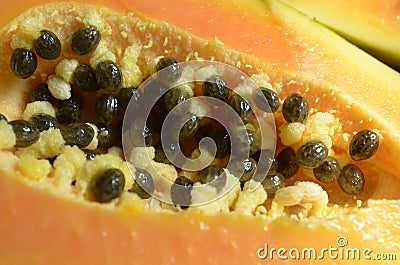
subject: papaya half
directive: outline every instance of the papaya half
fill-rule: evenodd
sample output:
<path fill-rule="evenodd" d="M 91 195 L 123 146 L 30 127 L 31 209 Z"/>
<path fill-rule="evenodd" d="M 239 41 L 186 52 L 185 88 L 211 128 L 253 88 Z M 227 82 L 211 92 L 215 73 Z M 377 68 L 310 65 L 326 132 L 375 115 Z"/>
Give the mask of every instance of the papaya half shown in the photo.
<path fill-rule="evenodd" d="M 149 18 L 135 11 L 120 13 L 102 7 L 71 3 L 55 3 L 31 8 L 1 29 L 1 98 L 0 111 L 9 121 L 1 120 L 2 134 L 0 202 L 1 214 L 0 264 L 48 264 L 57 262 L 64 264 L 181 264 L 189 262 L 196 264 L 261 264 L 294 262 L 331 264 L 336 263 L 363 264 L 371 259 L 381 263 L 395 263 L 398 258 L 400 236 L 397 230 L 400 217 L 398 213 L 399 166 L 395 158 L 400 151 L 398 136 L 400 131 L 397 123 L 399 74 L 379 62 L 326 29 L 316 24 L 279 2 L 269 1 L 263 4 L 234 2 L 233 6 L 201 4 L 213 11 L 202 14 L 217 16 L 222 27 L 202 27 L 200 22 L 192 22 L 192 29 L 199 37 L 165 22 Z M 154 72 L 157 60 L 164 57 L 174 58 L 177 62 L 212 60 L 235 66 L 253 79 L 256 84 L 276 92 L 281 102 L 274 116 L 278 134 L 277 153 L 288 146 L 296 151 L 309 140 L 318 140 L 328 147 L 329 155 L 335 157 L 342 167 L 350 163 L 361 169 L 365 178 L 365 185 L 359 194 L 347 194 L 337 183 L 322 183 L 313 176 L 313 170 L 302 168 L 291 178 L 286 179 L 286 186 L 276 190 L 275 198 L 262 188 L 252 192 L 245 186 L 232 189 L 227 195 L 205 206 L 181 207 L 161 203 L 153 198 L 142 199 L 138 192 L 130 191 L 139 178 L 131 176 L 127 163 L 116 147 L 102 151 L 92 160 L 86 160 L 83 151 L 76 147 L 65 147 L 65 135 L 55 128 L 41 132 L 37 142 L 27 147 L 14 147 L 19 137 L 11 123 L 41 111 L 57 117 L 60 106 L 28 110 L 34 88 L 54 77 L 65 87 L 69 83 L 73 91 L 77 92 L 76 83 L 67 81 L 71 74 L 71 61 L 94 66 L 109 59 L 122 68 L 123 80 L 121 86 L 137 86 Z M 60 39 L 61 53 L 56 59 L 46 60 L 37 55 L 37 66 L 33 74 L 24 79 L 17 77 L 20 68 L 9 66 L 16 49 L 21 48 L 39 53 L 32 45 L 41 29 L 48 29 Z M 125 184 L 119 196 L 107 203 L 96 202 L 89 185 L 100 171 L 116 166 L 124 173 Z M 379 146 L 373 156 L 360 162 L 351 158 L 349 145 L 356 133 L 367 129 L 379 136 Z M 102 35 L 96 50 L 84 55 L 77 55 L 71 46 L 73 35 L 83 25 L 94 25 Z M 309 106 L 308 118 L 292 127 L 282 112 L 282 103 L 293 93 L 300 93 Z M 183 27 L 190 17 L 198 19 L 198 3 L 187 3 L 179 18 L 159 9 L 153 10 L 153 15 Z M 93 108 L 102 92 L 79 92 L 84 96 L 83 117 L 80 121 L 97 123 Z M 259 46 L 242 35 L 228 33 L 233 22 L 227 14 L 235 14 L 245 21 L 237 24 L 236 32 L 252 30 L 258 40 L 270 41 Z M 176 169 L 159 162 L 159 168 L 168 168 L 171 179 L 177 176 Z M 137 2 L 138 10 L 146 11 L 146 2 Z M 244 7 L 254 18 L 242 12 Z"/>

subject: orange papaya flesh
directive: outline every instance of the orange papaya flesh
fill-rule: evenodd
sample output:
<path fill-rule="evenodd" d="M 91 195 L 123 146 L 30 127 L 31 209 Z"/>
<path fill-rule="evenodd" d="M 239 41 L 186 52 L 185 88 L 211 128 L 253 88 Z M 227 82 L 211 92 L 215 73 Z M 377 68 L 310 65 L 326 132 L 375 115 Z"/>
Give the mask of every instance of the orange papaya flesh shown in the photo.
<path fill-rule="evenodd" d="M 176 257 L 177 263 L 182 262 L 192 255 L 206 257 L 199 252 L 193 252 L 193 247 L 187 247 L 190 242 L 185 239 L 189 236 L 183 232 L 180 234 L 173 225 L 160 227 L 158 222 L 155 224 L 148 220 L 153 216 L 146 211 L 135 217 L 133 212 L 127 213 L 125 210 L 121 215 L 112 208 L 108 209 L 107 206 L 92 204 L 94 203 L 75 202 L 65 198 L 59 197 L 44 187 L 37 189 L 34 184 L 24 182 L 9 173 L 15 171 L 15 167 L 6 172 L 2 166 L 3 174 L 1 179 L 5 183 L 0 187 L 12 187 L 3 193 L 6 195 L 2 200 L 5 205 L 13 205 L 9 208 L 7 222 L 2 223 L 4 226 L 1 231 L 8 231 L 10 238 L 16 238 L 17 242 L 25 242 L 26 252 L 21 256 L 21 260 L 15 257 L 15 247 L 17 243 L 13 245 L 8 243 L 15 241 L 11 240 L 2 242 L 5 246 L 0 248 L 6 253 L 0 255 L 5 261 L 6 265 L 13 263 L 20 264 L 30 260 L 39 264 L 43 264 L 60 258 L 58 254 L 65 242 L 75 241 L 77 235 L 82 244 L 82 248 L 89 251 L 96 249 L 107 250 L 100 253 L 98 257 L 85 256 L 87 252 L 78 252 L 76 258 L 71 256 L 71 264 L 84 264 L 93 263 L 90 261 L 97 261 L 111 264 L 114 260 L 108 262 L 108 259 L 112 259 L 119 250 L 121 242 L 129 242 L 133 244 L 129 239 L 123 240 L 119 240 L 124 238 L 122 233 L 128 231 L 130 236 L 136 232 L 142 231 L 144 236 L 138 238 L 143 240 L 144 244 L 142 249 L 137 249 L 137 245 L 132 246 L 137 252 L 137 257 L 142 258 L 141 264 L 152 264 L 149 259 L 155 258 L 152 252 L 147 256 L 141 255 L 141 250 L 154 249 L 154 240 L 146 241 L 145 235 L 154 235 L 157 227 L 160 229 L 160 234 L 167 234 L 166 241 L 171 242 L 177 242 L 180 251 L 173 251 L 177 249 L 167 249 L 161 240 L 160 243 L 161 251 L 169 252 L 168 254 L 156 256 L 161 258 L 160 263 L 167 263 L 172 256 Z M 186 215 L 183 213 L 173 216 L 162 214 L 161 215 L 155 214 L 155 219 L 162 218 L 166 225 L 169 221 L 175 225 L 175 222 L 192 228 L 192 224 L 198 222 L 195 230 L 200 238 L 194 238 L 195 242 L 192 245 L 198 245 L 200 241 L 207 244 L 201 246 L 205 253 L 210 252 L 213 257 L 209 258 L 217 263 L 225 264 L 226 259 L 232 257 L 232 263 L 241 264 L 247 261 L 250 263 L 260 262 L 253 252 L 254 247 L 259 248 L 259 243 L 261 240 L 261 247 L 266 238 L 272 243 L 275 238 L 278 246 L 280 243 L 285 244 L 286 240 L 280 242 L 278 234 L 283 235 L 288 231 L 288 236 L 282 238 L 295 237 L 296 233 L 302 234 L 306 231 L 317 235 L 321 233 L 328 235 L 319 245 L 325 243 L 334 242 L 339 234 L 336 229 L 340 226 L 339 232 L 350 231 L 348 235 L 350 242 L 356 242 L 362 246 L 362 239 L 367 238 L 366 245 L 379 239 L 379 235 L 376 231 L 382 232 L 389 239 L 388 231 L 392 231 L 392 224 L 396 222 L 396 216 L 390 215 L 390 218 L 381 217 L 390 212 L 397 205 L 397 201 L 379 201 L 371 200 L 368 205 L 371 206 L 361 210 L 354 215 L 348 215 L 332 220 L 333 223 L 327 225 L 327 220 L 317 221 L 317 224 L 303 223 L 284 218 L 274 221 L 265 228 L 265 219 L 260 219 L 256 218 L 247 220 L 247 217 L 233 215 L 229 215 L 224 220 L 224 215 L 212 217 L 207 221 L 210 223 L 201 223 L 203 220 L 192 212 Z M 191 47 L 183 47 L 185 52 L 191 49 L 199 52 L 199 56 L 205 58 L 211 54 L 221 57 L 216 59 L 236 65 L 238 57 L 244 63 L 250 62 L 253 66 L 252 70 L 247 68 L 246 72 L 250 74 L 257 68 L 259 68 L 269 72 L 271 76 L 272 84 L 277 85 L 279 76 L 285 85 L 281 94 L 289 93 L 291 89 L 301 91 L 299 87 L 296 88 L 291 81 L 296 80 L 305 91 L 304 83 L 311 87 L 310 91 L 319 91 L 321 88 L 320 83 L 310 81 L 306 78 L 295 76 L 282 70 L 272 71 L 273 67 L 260 61 L 253 57 L 227 50 L 217 45 L 210 44 L 210 46 L 203 50 L 200 45 L 201 41 L 195 38 Z M 27 92 L 37 80 L 32 79 L 23 81 L 14 78 L 7 67 L 7 59 L 2 58 L 2 74 L 1 78 L 4 90 L 4 98 L 2 94 L 2 102 L 17 102 L 12 106 L 6 106 L 2 105 L 1 111 L 5 113 L 10 119 L 20 117 L 29 93 Z M 60 237 L 59 245 L 55 244 L 50 248 L 54 247 L 54 255 L 50 254 L 46 251 L 31 244 L 36 236 L 35 231 L 29 230 L 33 234 L 28 234 L 25 239 L 20 239 L 21 235 L 14 230 L 8 229 L 14 225 L 22 229 L 27 227 L 23 224 L 27 220 L 18 215 L 18 212 L 24 213 L 30 216 L 31 212 L 24 210 L 25 204 L 37 201 L 37 204 L 30 204 L 33 212 L 41 210 L 32 206 L 51 204 L 47 208 L 51 209 L 45 213 L 39 212 L 37 220 L 39 226 L 44 227 L 45 233 L 50 238 L 54 237 L 59 229 L 66 233 Z M 387 187 L 392 187 L 398 183 L 396 176 L 393 172 L 389 172 L 385 179 L 389 185 L 382 187 L 384 181 L 379 182 L 380 184 L 376 187 L 371 187 L 366 190 L 375 189 L 373 195 L 377 198 L 382 198 L 386 196 L 396 196 Z M 81 231 L 76 232 L 76 223 L 74 220 L 66 222 L 67 218 L 58 218 L 61 216 L 69 215 L 70 211 L 67 211 L 69 207 L 80 212 L 87 212 L 87 214 L 78 214 L 85 221 L 88 229 L 84 231 L 89 233 L 86 237 L 80 235 Z M 238 223 L 236 218 L 245 218 L 249 223 L 249 236 L 240 233 L 236 234 L 232 231 L 237 231 L 237 227 Z M 373 231 L 362 230 L 360 235 L 357 225 L 359 219 L 368 223 L 379 223 L 379 228 L 374 227 Z M 207 233 L 207 225 L 212 228 L 215 227 L 221 234 L 228 234 L 226 241 L 216 240 L 212 234 L 213 228 Z M 50 221 L 48 220 L 62 221 L 66 223 L 62 230 L 58 227 L 53 227 L 57 230 L 48 230 L 47 225 Z M 57 62 L 53 62 L 45 65 L 39 63 L 40 67 L 37 73 L 44 72 L 51 72 Z M 11 49 L 9 46 L 10 34 L 2 42 L 1 49 L 7 54 L 11 54 Z M 100 219 L 105 221 L 91 230 L 89 229 L 93 225 L 95 216 L 109 216 Z M 300 241 L 292 241 L 301 246 L 306 246 L 308 242 L 304 242 L 304 238 L 299 236 Z M 236 246 L 241 246 L 245 253 L 250 253 L 249 255 L 245 255 L 235 252 Z M 97 245 L 89 239 L 96 238 L 100 235 L 105 238 L 96 241 Z M 376 174 L 381 174 L 382 169 L 373 169 L 371 166 L 371 171 Z M 121 222 L 123 227 L 127 227 L 126 230 L 114 230 L 114 227 L 120 227 Z M 186 240 L 184 246 L 178 244 L 182 237 Z M 312 103 L 312 96 L 306 93 L 305 94 L 308 100 Z M 116 236 L 109 241 L 106 235 L 112 234 Z M 221 229 L 221 224 L 226 225 L 230 230 Z M 311 235 L 310 240 L 310 245 L 314 244 L 315 240 Z M 271 234 L 263 234 L 263 230 L 272 231 Z M 350 110 L 349 113 L 357 113 L 357 109 Z M 219 253 L 214 251 L 217 248 L 224 250 Z M 173 47 L 180 44 L 172 42 L 170 45 Z M 183 55 L 176 54 L 177 58 L 181 60 Z M 231 56 L 225 57 L 221 56 L 224 52 Z M 64 214 L 60 214 L 56 209 L 64 211 L 65 210 Z M 396 243 L 397 234 L 393 233 L 394 239 Z M 374 247 L 384 247 L 383 245 L 375 244 Z M 65 10 L 71 10 L 70 6 L 65 6 Z M 314 105 L 314 107 L 318 106 L 322 111 L 324 106 Z M 178 31 L 183 36 L 187 36 L 184 32 Z M 44 244 L 48 245 L 48 240 L 44 239 Z M 131 222 L 132 219 L 140 219 L 136 222 Z M 64 29 L 58 29 L 58 35 Z M 231 251 L 233 255 L 229 255 L 227 251 Z M 181 229 L 186 232 L 191 229 Z M 204 259 L 199 258 L 198 260 L 204 262 Z M 337 101 L 343 99 L 338 96 Z M 91 241 L 89 245 L 85 239 Z M 113 215 L 107 215 L 112 211 Z M 166 230 L 167 226 L 172 230 Z M 319 228 L 314 229 L 313 225 Z M 215 242 L 215 245 L 208 242 Z M 254 242 L 254 245 L 247 243 Z M 52 20 L 48 20 L 51 25 Z M 71 25 L 71 27 L 76 27 L 76 25 Z M 71 34 L 68 30 L 66 34 Z M 254 221 L 254 226 L 250 224 Z M 258 240 L 253 240 L 255 236 Z M 324 240 L 329 238 L 329 242 Z M 169 254 L 174 252 L 174 256 Z M 132 264 L 137 264 L 133 260 Z M 286 221 L 289 225 L 285 226 Z M 247 232 L 245 229 L 240 231 Z M 128 256 L 125 260 L 129 260 Z M 357 219 L 355 222 L 353 218 Z M 146 224 L 146 226 L 139 225 Z"/>
<path fill-rule="evenodd" d="M 398 33 L 400 30 L 400 19 L 399 21 L 400 6 L 398 0 L 372 1 L 374 0 L 360 1 L 345 1 L 327 2 L 322 4 L 316 1 L 306 1 L 284 0 L 287 4 L 292 6 L 312 18 L 331 28 L 346 38 L 367 51 L 384 62 L 398 70 L 400 69 L 400 54 L 397 48 L 397 44 L 400 40 Z"/>
<path fill-rule="evenodd" d="M 336 241 L 338 237 L 345 236 L 351 247 L 363 249 L 370 248 L 376 253 L 396 253 L 397 247 L 389 248 L 377 240 L 384 238 L 397 243 L 400 237 L 393 231 L 393 225 L 398 219 L 394 214 L 400 205 L 398 201 L 371 201 L 369 208 L 362 208 L 357 212 L 332 220 L 300 222 L 289 218 L 282 218 L 272 221 L 259 217 L 228 214 L 221 214 L 205 217 L 201 214 L 186 213 L 172 214 L 139 210 L 122 211 L 83 202 L 72 201 L 53 194 L 49 191 L 38 190 L 13 177 L 0 177 L 0 198 L 4 215 L 0 227 L 2 234 L 0 242 L 0 263 L 9 265 L 32 264 L 51 264 L 55 262 L 78 265 L 91 264 L 186 264 L 188 260 L 195 265 L 210 261 L 214 264 L 287 264 L 287 260 L 281 260 L 275 255 L 272 261 L 269 257 L 264 260 L 257 257 L 257 251 L 268 243 L 269 248 L 314 248 L 319 251 L 330 246 L 338 248 Z M 327 256 L 323 259 L 296 260 L 301 264 L 333 264 L 339 260 L 341 264 L 365 264 L 366 260 L 331 259 Z"/>

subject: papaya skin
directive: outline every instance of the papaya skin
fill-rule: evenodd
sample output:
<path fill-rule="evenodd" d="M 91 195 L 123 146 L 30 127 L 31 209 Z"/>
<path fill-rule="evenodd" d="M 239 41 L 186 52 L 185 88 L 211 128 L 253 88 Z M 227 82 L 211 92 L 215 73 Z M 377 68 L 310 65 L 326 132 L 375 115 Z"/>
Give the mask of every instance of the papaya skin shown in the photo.
<path fill-rule="evenodd" d="M 0 201 L 6 215 L 0 224 L 0 230 L 5 236 L 0 242 L 0 256 L 4 264 L 48 264 L 63 261 L 67 264 L 114 264 L 119 261 L 125 264 L 153 264 L 157 262 L 161 264 L 172 263 L 170 257 L 174 257 L 175 264 L 186 264 L 189 259 L 195 264 L 206 263 L 210 260 L 216 264 L 261 264 L 269 262 L 257 258 L 257 249 L 267 243 L 272 246 L 296 247 L 306 247 L 335 245 L 338 236 L 345 236 L 354 247 L 370 247 L 377 251 L 398 251 L 394 242 L 399 242 L 399 235 L 393 226 L 400 218 L 395 214 L 399 201 L 369 200 L 368 206 L 351 214 L 328 220 L 300 222 L 285 218 L 272 221 L 259 217 L 249 217 L 233 215 L 219 215 L 205 218 L 194 213 L 173 215 L 157 213 L 153 214 L 143 210 L 131 211 L 116 210 L 109 206 L 63 198 L 44 186 L 38 187 L 30 182 L 24 182 L 7 160 L 7 155 L 2 152 L 1 183 L 1 194 Z M 275 86 L 280 79 L 285 84 L 282 95 L 301 89 L 307 85 L 314 91 L 326 92 L 330 86 L 280 69 L 263 62 L 252 56 L 229 51 L 219 45 L 211 44 L 204 50 L 200 49 L 201 40 L 191 36 L 192 46 L 183 48 L 185 52 L 191 49 L 201 51 L 200 56 L 206 57 L 208 53 L 219 54 L 226 52 L 231 56 L 216 58 L 233 64 L 236 60 L 252 63 L 254 69 L 260 68 L 271 73 L 271 80 Z M 1 62 L 2 102 L 16 102 L 13 106 L 2 106 L 1 110 L 11 119 L 19 117 L 28 97 L 28 91 L 35 80 L 18 81 L 11 75 L 6 59 Z M 374 170 L 371 165 L 371 173 L 387 175 L 373 190 L 373 195 L 380 199 L 386 196 L 397 196 L 387 190 L 398 185 L 397 175 L 389 168 L 387 173 L 378 168 Z M 351 109 L 340 117 L 356 117 L 365 115 L 361 109 Z M 9 35 L 1 41 L 0 50 L 10 55 Z M 54 68 L 56 61 L 52 63 L 37 71 L 45 71 Z M 71 5 L 57 6 L 62 10 L 71 10 Z M 338 96 L 337 101 L 344 103 L 348 99 Z M 351 264 L 363 264 L 363 260 L 347 262 Z M 312 95 L 305 93 L 310 102 L 314 99 Z M 375 122 L 376 128 L 384 128 L 381 123 Z M 186 38 L 190 36 L 174 28 Z M 292 80 L 297 80 L 295 84 L 287 84 Z M 332 260 L 322 260 L 331 265 Z M 49 6 L 47 10 L 54 10 L 54 6 Z M 66 245 L 72 248 L 66 251 Z M 144 20 L 148 19 L 135 14 Z M 288 244 L 289 238 L 293 245 Z"/>

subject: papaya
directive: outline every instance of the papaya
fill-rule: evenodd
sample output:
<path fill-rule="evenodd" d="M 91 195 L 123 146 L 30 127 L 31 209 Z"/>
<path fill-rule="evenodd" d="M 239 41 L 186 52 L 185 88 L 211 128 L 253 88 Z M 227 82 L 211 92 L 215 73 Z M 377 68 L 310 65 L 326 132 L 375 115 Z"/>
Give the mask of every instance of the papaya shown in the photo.
<path fill-rule="evenodd" d="M 399 237 L 396 227 L 398 220 L 398 166 L 393 159 L 398 152 L 396 113 L 398 113 L 397 94 L 398 74 L 328 31 L 275 1 L 269 1 L 269 17 L 256 20 L 261 29 L 270 28 L 270 38 L 282 43 L 264 54 L 237 52 L 244 49 L 234 45 L 240 38 L 228 41 L 218 36 L 223 42 L 208 38 L 198 25 L 196 34 L 205 37 L 200 38 L 165 22 L 152 19 L 138 13 L 118 13 L 105 8 L 69 3 L 56 3 L 32 8 L 8 24 L 0 31 L 2 58 L 0 79 L 2 84 L 0 112 L 10 121 L 24 117 L 34 87 L 56 73 L 54 69 L 63 62 L 75 60 L 90 65 L 99 54 L 100 59 L 111 58 L 121 66 L 132 46 L 139 47 L 138 56 L 125 70 L 139 69 L 143 79 L 154 71 L 152 62 L 158 57 L 168 55 L 180 62 L 192 59 L 216 60 L 236 67 L 254 79 L 259 86 L 268 86 L 277 92 L 281 102 L 294 92 L 301 92 L 310 107 L 309 119 L 303 124 L 308 136 L 333 142 L 328 152 L 338 158 L 343 167 L 346 163 L 356 164 L 365 174 L 365 187 L 359 195 L 350 195 L 341 190 L 338 183 L 323 184 L 314 178 L 310 170 L 302 169 L 293 177 L 287 180 L 287 186 L 276 191 L 276 198 L 270 198 L 263 189 L 252 192 L 238 189 L 233 201 L 223 201 L 233 193 L 210 204 L 186 209 L 158 203 L 156 199 L 141 199 L 136 193 L 128 191 L 133 182 L 128 171 L 123 170 L 127 184 L 120 196 L 109 203 L 99 203 L 84 195 L 74 192 L 76 186 L 85 184 L 89 180 L 78 178 L 82 174 L 116 161 L 114 165 L 125 165 L 115 148 L 91 161 L 82 160 L 83 152 L 75 147 L 60 148 L 52 165 L 31 147 L 15 149 L 11 147 L 1 152 L 1 206 L 2 212 L 0 250 L 0 264 L 48 264 L 60 261 L 65 264 L 155 264 L 192 263 L 239 264 L 286 263 L 287 259 L 310 263 L 314 262 L 364 264 L 368 259 L 383 260 L 387 263 L 396 262 Z M 25 21 L 36 22 L 30 24 L 51 30 L 60 40 L 63 50 L 58 58 L 50 61 L 38 58 L 35 73 L 27 79 L 18 79 L 10 68 L 10 59 L 18 45 L 26 45 L 32 30 Z M 70 46 L 72 35 L 85 23 L 95 24 L 102 34 L 102 43 L 91 55 L 75 55 Z M 379 147 L 371 158 L 358 162 L 352 160 L 349 153 L 349 144 L 355 133 L 364 129 L 374 130 L 379 137 Z M 277 152 L 288 146 L 295 150 L 299 149 L 305 135 L 296 141 L 291 138 L 280 107 L 274 115 L 279 136 Z M 85 96 L 85 108 L 94 105 L 92 94 Z M 9 124 L 1 120 L 3 131 L 10 131 Z M 314 215 L 311 209 L 320 203 L 322 208 Z M 285 207 L 284 212 L 279 212 L 280 198 Z M 301 199 L 292 204 L 287 200 L 294 197 Z M 64 179 L 77 181 L 65 186 Z M 67 178 L 64 171 L 75 172 Z M 312 193 L 316 193 L 316 199 L 310 199 Z M 329 203 L 322 200 L 329 195 Z M 333 119 L 325 124 L 325 119 Z"/>
<path fill-rule="evenodd" d="M 310 17 L 334 30 L 347 39 L 354 43 L 389 65 L 398 70 L 400 69 L 399 62 L 400 57 L 397 47 L 397 43 L 399 42 L 398 35 L 400 25 L 398 16 L 399 12 L 399 4 L 397 0 L 381 2 L 373 1 L 351 1 L 319 4 L 315 1 L 305 1 L 283 0 L 288 4 Z"/>

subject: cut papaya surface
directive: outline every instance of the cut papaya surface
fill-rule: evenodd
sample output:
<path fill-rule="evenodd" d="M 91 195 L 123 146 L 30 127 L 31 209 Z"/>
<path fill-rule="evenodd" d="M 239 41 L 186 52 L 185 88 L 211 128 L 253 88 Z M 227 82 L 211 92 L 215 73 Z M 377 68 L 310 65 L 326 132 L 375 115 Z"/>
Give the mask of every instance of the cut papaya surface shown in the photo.
<path fill-rule="evenodd" d="M 364 122 L 386 122 L 391 129 L 387 130 L 393 139 L 392 143 L 397 145 L 398 133 L 400 128 L 393 128 L 398 107 L 396 97 L 391 98 L 395 101 L 391 103 L 384 97 L 388 94 L 396 94 L 398 87 L 396 83 L 399 77 L 399 73 L 391 69 L 344 41 L 329 30 L 307 19 L 296 11 L 277 1 L 261 1 L 257 2 L 227 1 L 216 6 L 204 1 L 194 3 L 187 1 L 172 3 L 165 1 L 161 4 L 156 6 L 144 1 L 126 1 L 126 8 L 136 9 L 157 18 L 171 22 L 200 36 L 210 39 L 216 38 L 222 41 L 226 46 L 253 54 L 278 67 L 287 68 L 294 74 L 298 74 L 326 89 L 327 94 L 332 93 L 336 97 L 344 97 L 345 104 L 341 106 L 331 106 L 331 104 L 320 103 L 319 108 L 326 106 L 331 109 L 343 109 L 346 104 L 358 109 L 356 114 L 349 109 L 344 109 L 343 113 L 337 115 L 346 115 L 351 127 L 356 131 L 365 126 Z M 170 7 L 174 7 L 182 10 L 172 12 Z M 373 118 L 374 113 L 381 113 L 379 118 Z M 395 168 L 395 161 L 388 159 L 382 159 L 388 162 L 392 161 Z M 179 12 L 184 15 L 177 17 L 175 12 Z M 197 10 L 202 10 L 201 15 L 196 15 Z M 233 30 L 232 24 L 235 32 L 227 33 L 226 30 Z M 202 25 L 208 20 L 208 28 Z M 393 172 L 398 172 L 400 168 L 396 168 Z M 357 114 L 362 109 L 363 115 Z M 313 100 L 321 100 L 314 96 Z M 284 93 L 290 89 L 283 89 Z M 373 123 L 370 127 L 377 127 Z M 303 89 L 307 87 L 300 85 Z M 384 111 L 381 106 L 385 106 Z"/>
<path fill-rule="evenodd" d="M 387 263 L 395 262 L 400 236 L 397 231 L 399 201 L 398 190 L 400 183 L 398 179 L 399 166 L 393 159 L 400 151 L 397 139 L 399 130 L 395 115 L 399 110 L 396 84 L 400 79 L 399 75 L 329 32 L 312 24 L 290 9 L 271 9 L 272 18 L 269 23 L 287 31 L 278 31 L 272 38 L 284 36 L 287 50 L 269 54 L 278 58 L 280 54 L 295 55 L 294 67 L 283 66 L 266 59 L 231 49 L 219 42 L 202 39 L 164 22 L 150 19 L 138 13 L 116 13 L 105 8 L 66 3 L 59 3 L 37 7 L 29 10 L 1 30 L 0 49 L 4 55 L 0 60 L 1 100 L 0 111 L 10 121 L 24 117 L 33 88 L 40 83 L 48 81 L 61 61 L 74 59 L 91 65 L 112 58 L 125 75 L 124 85 L 136 85 L 155 71 L 154 66 L 158 56 L 171 56 L 179 62 L 190 60 L 214 60 L 235 66 L 252 78 L 258 86 L 268 86 L 277 92 L 282 101 L 293 92 L 300 92 L 311 106 L 308 122 L 319 120 L 318 116 L 333 118 L 328 135 L 332 145 L 329 152 L 341 158 L 341 163 L 354 163 L 363 170 L 365 177 L 365 188 L 359 195 L 348 195 L 341 190 L 337 183 L 323 184 L 310 176 L 310 171 L 302 170 L 286 184 L 297 191 L 288 195 L 301 196 L 299 203 L 280 204 L 277 197 L 290 189 L 282 188 L 273 199 L 266 200 L 266 193 L 263 189 L 253 194 L 239 188 L 233 200 L 202 207 L 191 207 L 185 210 L 160 204 L 154 199 L 141 199 L 127 187 L 118 198 L 109 203 L 98 203 L 87 197 L 87 183 L 93 177 L 90 169 L 104 166 L 101 161 L 110 159 L 119 165 L 125 164 L 115 151 L 100 155 L 92 161 L 81 161 L 77 158 L 63 161 L 70 154 L 84 154 L 77 148 L 61 148 L 53 165 L 44 176 L 37 178 L 40 172 L 31 173 L 29 166 L 52 157 L 37 151 L 35 146 L 1 151 L 0 201 L 3 217 L 0 223 L 0 264 L 48 264 L 61 261 L 65 264 L 185 264 L 189 261 L 195 264 L 261 264 L 270 262 L 287 263 L 286 259 L 313 262 L 363 264 L 369 259 L 382 260 Z M 10 69 L 10 57 L 18 46 L 30 45 L 26 41 L 35 30 L 25 22 L 34 20 L 35 27 L 46 28 L 55 33 L 62 44 L 61 56 L 49 62 L 39 58 L 36 72 L 28 79 L 18 79 Z M 353 133 L 364 129 L 374 130 L 380 137 L 379 148 L 373 157 L 361 162 L 352 162 L 347 152 Z M 73 53 L 70 46 L 72 36 L 83 24 L 91 24 L 97 27 L 102 35 L 101 43 L 92 54 L 80 56 Z M 300 41 L 315 38 L 314 48 L 333 40 L 353 58 L 341 57 L 334 48 L 322 47 L 327 53 L 298 56 L 306 43 Z M 318 199 L 307 201 L 305 195 L 299 195 L 301 184 L 291 184 L 296 181 L 318 191 Z M 297 150 L 303 139 L 287 144 L 280 138 L 277 148 L 278 152 L 288 145 Z M 325 194 L 329 195 L 329 204 L 323 204 L 317 215 L 311 212 Z M 360 248 L 360 258 L 346 258 L 349 247 Z M 275 115 L 276 123 L 282 134 L 285 122 L 279 110 Z M 85 109 L 95 104 L 90 93 L 85 95 Z M 279 247 L 286 248 L 286 252 L 279 254 L 291 258 L 277 257 Z M 284 213 L 274 209 L 274 206 L 287 206 Z M 355 70 L 349 71 L 357 62 L 364 62 Z M 317 254 L 309 254 L 309 248 L 315 248 Z M 299 66 L 297 59 L 310 63 Z M 312 61 L 322 58 L 324 62 L 313 64 Z M 246 196 L 254 196 L 255 201 L 245 200 Z M 59 172 L 69 170 L 72 164 L 72 174 Z M 63 180 L 76 182 L 66 186 Z M 239 211 L 241 203 L 245 204 L 243 212 Z M 311 128 L 313 124 L 305 122 L 306 128 Z M 318 125 L 315 132 L 321 138 Z M 314 27 L 321 32 L 312 34 Z M 310 181 L 319 185 L 303 184 Z M 303 252 L 311 256 L 302 258 Z M 366 88 L 353 90 L 354 86 Z M 0 125 L 8 128 L 3 120 Z M 332 72 L 326 72 L 328 64 Z M 129 170 L 125 178 L 129 182 Z"/>

